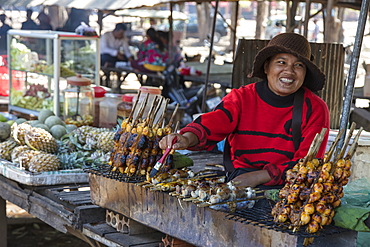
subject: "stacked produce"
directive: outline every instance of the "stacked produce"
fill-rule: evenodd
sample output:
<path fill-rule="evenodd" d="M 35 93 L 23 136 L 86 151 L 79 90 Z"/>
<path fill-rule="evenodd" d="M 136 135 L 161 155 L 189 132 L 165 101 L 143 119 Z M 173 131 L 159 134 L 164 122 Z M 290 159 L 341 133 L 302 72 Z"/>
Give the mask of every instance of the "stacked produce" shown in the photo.
<path fill-rule="evenodd" d="M 60 76 L 66 78 L 71 76 L 75 76 L 77 74 L 75 73 L 65 66 L 61 65 L 60 68 Z M 50 65 L 46 67 L 45 66 L 43 71 L 40 72 L 43 72 L 44 74 L 53 75 L 54 75 L 54 65 Z"/>
<path fill-rule="evenodd" d="M 159 142 L 163 136 L 173 132 L 172 127 L 174 116 L 176 115 L 177 109 L 175 109 L 173 114 L 167 125 L 164 126 L 164 120 L 165 110 L 158 118 L 157 122 L 153 122 L 161 109 L 163 97 L 156 97 L 150 110 L 147 118 L 143 119 L 142 118 L 148 99 L 149 93 L 146 98 L 142 103 L 136 117 L 133 116 L 139 101 L 136 101 L 129 117 L 122 122 L 121 127 L 116 133 L 114 138 L 115 144 L 113 151 L 111 155 L 109 164 L 113 166 L 113 171 L 118 171 L 129 176 L 147 177 L 148 175 L 155 164 L 160 158 L 163 152 L 159 147 Z M 172 166 L 173 160 L 173 156 L 170 156 L 160 171 L 168 171 Z"/>
<path fill-rule="evenodd" d="M 338 142 L 343 131 L 340 132 L 323 160 L 314 158 L 318 151 L 325 133 L 326 129 L 316 136 L 306 157 L 298 162 L 292 169 L 287 171 L 286 180 L 286 185 L 279 192 L 279 196 L 282 200 L 277 203 L 272 210 L 272 214 L 275 222 L 286 224 L 296 232 L 300 227 L 305 226 L 308 233 L 314 233 L 321 229 L 323 225 L 328 225 L 331 223 L 335 213 L 334 208 L 340 206 L 340 200 L 343 196 L 343 186 L 346 185 L 351 174 L 351 159 L 355 151 L 362 128 L 360 129 L 355 137 L 351 147 L 346 156 L 344 155 L 355 127 L 353 123 L 342 150 L 337 150 L 332 161 L 331 158 Z"/>
<path fill-rule="evenodd" d="M 3 140 L 0 144 L 0 159 L 8 160 L 23 169 L 28 171 L 35 172 L 52 171 L 62 169 L 71 169 L 82 168 L 94 165 L 100 165 L 107 162 L 114 145 L 114 132 L 107 129 L 84 126 L 79 127 L 66 124 L 51 111 L 44 110 L 40 112 L 37 120 L 27 121 L 24 119 L 17 119 L 15 123 L 11 126 L 7 123 L 9 131 L 5 128 L 1 129 L 4 131 Z"/>
<path fill-rule="evenodd" d="M 29 109 L 40 111 L 43 107 L 44 106 L 44 102 L 49 99 L 51 95 L 50 94 L 48 90 L 44 85 L 38 84 L 30 84 L 25 92 L 21 91 L 18 91 L 12 88 L 11 91 L 11 103 L 12 105 L 24 108 Z"/>

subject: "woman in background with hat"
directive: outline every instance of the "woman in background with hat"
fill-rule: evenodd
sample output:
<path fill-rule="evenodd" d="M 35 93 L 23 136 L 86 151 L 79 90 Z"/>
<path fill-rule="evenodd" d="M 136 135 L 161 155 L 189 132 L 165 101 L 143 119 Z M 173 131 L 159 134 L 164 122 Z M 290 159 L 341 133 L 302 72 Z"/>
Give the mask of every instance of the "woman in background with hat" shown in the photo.
<path fill-rule="evenodd" d="M 313 62 L 310 45 L 305 37 L 295 33 L 284 33 L 276 36 L 269 42 L 267 46 L 259 51 L 255 58 L 252 72 L 249 76 L 263 79 L 262 81 L 250 84 L 233 90 L 227 95 L 223 99 L 213 111 L 202 115 L 182 129 L 179 134 L 172 134 L 163 138 L 160 143 L 160 147 L 164 149 L 171 145 L 173 138 L 177 135 L 177 141 L 171 148 L 178 149 L 201 150 L 210 150 L 219 142 L 226 138 L 226 143 L 224 153 L 224 163 L 229 180 L 240 181 L 242 185 L 254 187 L 258 186 L 263 188 L 280 187 L 284 184 L 286 171 L 294 166 L 298 160 L 306 155 L 316 134 L 321 132 L 322 128 L 329 128 L 329 112 L 326 103 L 314 93 L 322 89 L 325 82 L 325 76 Z M 329 132 L 328 130 L 317 156 L 323 158 L 326 147 Z"/>

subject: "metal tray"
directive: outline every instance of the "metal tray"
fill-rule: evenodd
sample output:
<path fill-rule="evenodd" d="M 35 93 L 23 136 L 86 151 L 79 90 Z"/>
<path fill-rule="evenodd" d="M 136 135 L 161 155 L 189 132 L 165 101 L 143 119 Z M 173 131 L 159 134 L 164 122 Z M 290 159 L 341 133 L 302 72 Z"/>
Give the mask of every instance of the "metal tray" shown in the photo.
<path fill-rule="evenodd" d="M 8 178 L 23 184 L 28 185 L 35 186 L 50 185 L 65 184 L 84 183 L 88 183 L 88 174 L 83 171 L 83 169 L 62 170 L 46 172 L 35 173 L 24 170 L 20 168 L 15 164 L 5 160 L 0 159 L 0 174 Z"/>

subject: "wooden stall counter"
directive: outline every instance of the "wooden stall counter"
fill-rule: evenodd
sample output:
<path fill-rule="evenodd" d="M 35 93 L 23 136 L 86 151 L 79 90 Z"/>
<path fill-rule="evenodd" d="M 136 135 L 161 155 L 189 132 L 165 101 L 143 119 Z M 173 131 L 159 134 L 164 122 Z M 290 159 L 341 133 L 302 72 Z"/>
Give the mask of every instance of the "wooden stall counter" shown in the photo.
<path fill-rule="evenodd" d="M 103 176 L 95 174 L 89 174 L 91 193 L 91 199 L 93 203 L 102 207 L 113 211 L 149 227 L 196 246 L 210 246 L 214 247 L 235 246 L 251 246 L 255 247 L 264 246 L 302 246 L 304 240 L 307 236 L 298 234 L 292 235 L 287 233 L 287 231 L 278 231 L 274 230 L 272 219 L 265 225 L 260 225 L 256 222 L 246 220 L 238 216 L 204 207 L 205 208 L 198 207 L 195 203 L 182 200 L 172 196 L 165 192 L 151 191 L 150 189 L 139 186 L 134 183 L 123 182 Z M 356 246 L 356 240 L 357 232 L 344 229 L 337 231 L 335 229 L 315 238 L 313 246 L 332 246 L 333 242 L 337 246 Z M 261 218 L 266 217 L 266 213 L 270 216 L 271 209 L 269 208 L 260 214 L 256 208 L 255 218 Z M 222 156 L 216 154 L 208 153 L 208 161 L 217 162 Z M 193 159 L 196 164 L 201 161 L 198 159 Z M 206 159 L 200 162 L 206 162 Z"/>

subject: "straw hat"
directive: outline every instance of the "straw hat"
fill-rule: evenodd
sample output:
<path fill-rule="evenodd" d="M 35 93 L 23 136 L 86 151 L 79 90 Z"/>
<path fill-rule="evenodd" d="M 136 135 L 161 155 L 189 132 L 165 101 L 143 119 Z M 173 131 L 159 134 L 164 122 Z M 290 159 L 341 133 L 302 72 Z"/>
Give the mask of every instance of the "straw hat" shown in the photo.
<path fill-rule="evenodd" d="M 307 69 L 305 79 L 303 85 L 312 91 L 316 92 L 322 89 L 325 83 L 325 76 L 323 72 L 313 63 L 314 58 L 311 52 L 311 47 L 309 43 L 305 37 L 299 34 L 293 33 L 283 33 L 276 36 L 270 40 L 266 47 L 260 50 L 255 57 L 252 71 L 249 75 L 249 77 L 258 77 L 265 80 L 267 76 L 264 72 L 264 64 L 267 59 L 277 54 L 282 53 L 288 53 L 293 55 L 297 57 L 306 65 Z"/>

